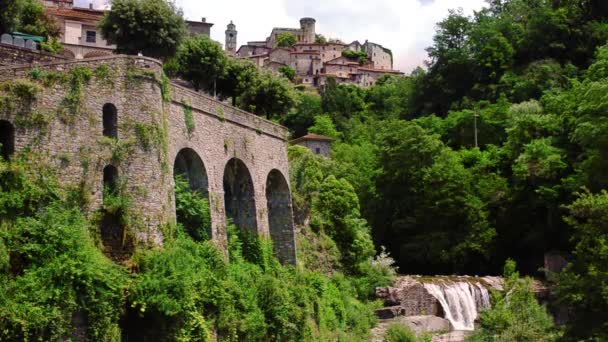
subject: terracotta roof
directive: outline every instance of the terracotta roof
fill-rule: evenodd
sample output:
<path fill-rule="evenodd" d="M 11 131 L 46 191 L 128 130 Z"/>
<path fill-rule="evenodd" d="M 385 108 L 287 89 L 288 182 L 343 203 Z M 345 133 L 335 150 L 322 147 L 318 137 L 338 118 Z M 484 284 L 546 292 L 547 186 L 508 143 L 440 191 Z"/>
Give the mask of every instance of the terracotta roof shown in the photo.
<path fill-rule="evenodd" d="M 268 53 L 262 53 L 264 54 L 260 54 L 248 56 L 242 56 L 245 58 L 258 58 L 267 57 L 269 56 Z"/>
<path fill-rule="evenodd" d="M 359 70 L 366 71 L 382 73 L 388 73 L 399 74 L 403 74 L 403 72 L 396 70 L 381 69 L 365 68 L 359 68 Z"/>
<path fill-rule="evenodd" d="M 293 45 L 296 46 L 326 46 L 331 45 L 346 46 L 346 44 L 335 42 L 319 43 L 307 43 L 299 42 Z"/>
<path fill-rule="evenodd" d="M 211 27 L 215 24 L 212 23 L 199 21 L 186 20 L 185 22 L 188 24 L 195 26 L 206 26 Z"/>
<path fill-rule="evenodd" d="M 45 9 L 46 14 L 50 16 L 61 17 L 86 20 L 97 21 L 101 20 L 106 11 L 98 10 L 94 10 L 83 8 L 49 8 L 51 7 Z"/>
<path fill-rule="evenodd" d="M 302 137 L 295 139 L 290 142 L 293 144 L 295 144 L 299 142 L 309 140 L 320 141 L 324 141 L 331 142 L 336 140 L 333 138 L 313 133 L 308 133 L 308 134 Z"/>
<path fill-rule="evenodd" d="M 314 55 L 319 55 L 319 53 L 320 52 L 316 51 L 308 50 L 310 51 L 296 52 L 291 52 L 291 54 L 297 54 Z"/>

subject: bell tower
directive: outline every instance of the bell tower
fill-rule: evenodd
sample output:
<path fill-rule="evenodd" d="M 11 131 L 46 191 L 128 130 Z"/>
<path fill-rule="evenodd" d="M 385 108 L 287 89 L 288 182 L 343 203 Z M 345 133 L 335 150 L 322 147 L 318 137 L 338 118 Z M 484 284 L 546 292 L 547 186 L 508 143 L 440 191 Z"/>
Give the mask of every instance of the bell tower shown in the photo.
<path fill-rule="evenodd" d="M 226 53 L 230 56 L 234 56 L 236 55 L 237 45 L 237 32 L 236 27 L 233 23 L 232 21 L 227 25 L 227 29 L 225 32 L 226 37 L 225 40 L 225 47 Z"/>

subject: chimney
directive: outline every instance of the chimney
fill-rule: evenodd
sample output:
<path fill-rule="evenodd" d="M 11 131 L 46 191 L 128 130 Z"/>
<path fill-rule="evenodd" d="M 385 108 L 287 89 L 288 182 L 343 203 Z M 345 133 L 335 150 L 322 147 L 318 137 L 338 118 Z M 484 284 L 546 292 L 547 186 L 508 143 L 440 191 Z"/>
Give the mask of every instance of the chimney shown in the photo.
<path fill-rule="evenodd" d="M 206 17 L 203 17 L 202 19 L 202 23 L 206 23 Z"/>
<path fill-rule="evenodd" d="M 93 3 L 89 3 L 89 9 L 92 10 L 93 10 Z"/>

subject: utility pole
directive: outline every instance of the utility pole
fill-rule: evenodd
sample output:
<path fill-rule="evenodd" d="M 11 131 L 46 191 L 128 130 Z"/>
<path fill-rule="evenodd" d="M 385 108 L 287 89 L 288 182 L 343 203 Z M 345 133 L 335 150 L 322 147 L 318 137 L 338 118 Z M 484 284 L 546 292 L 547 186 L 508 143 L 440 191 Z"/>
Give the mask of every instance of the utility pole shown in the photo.
<path fill-rule="evenodd" d="M 478 137 L 477 122 L 477 118 L 479 117 L 477 108 L 475 108 L 474 117 L 474 140 L 475 146 L 477 149 L 478 145 Z"/>

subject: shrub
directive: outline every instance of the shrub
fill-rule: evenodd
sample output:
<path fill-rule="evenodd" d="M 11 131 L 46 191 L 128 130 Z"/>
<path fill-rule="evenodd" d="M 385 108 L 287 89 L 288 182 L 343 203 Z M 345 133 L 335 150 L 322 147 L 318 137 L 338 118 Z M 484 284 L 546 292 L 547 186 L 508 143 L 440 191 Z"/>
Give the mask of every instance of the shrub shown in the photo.
<path fill-rule="evenodd" d="M 480 341 L 553 341 L 557 339 L 555 328 L 551 317 L 543 306 L 538 303 L 532 290 L 532 280 L 528 278 L 520 278 L 514 261 L 508 260 L 505 265 L 504 272 L 505 281 L 504 292 L 493 292 L 494 304 L 491 309 L 481 312 L 480 317 L 480 327 L 467 341 L 475 342 Z"/>
<path fill-rule="evenodd" d="M 384 336 L 384 342 L 416 342 L 417 340 L 416 336 L 407 326 L 400 324 L 396 323 L 389 326 Z"/>
<path fill-rule="evenodd" d="M 198 191 L 192 191 L 188 182 L 184 177 L 178 175 L 175 179 L 175 195 L 177 223 L 196 241 L 202 241 L 210 238 L 211 224 L 211 219 L 208 199 L 203 197 Z"/>

